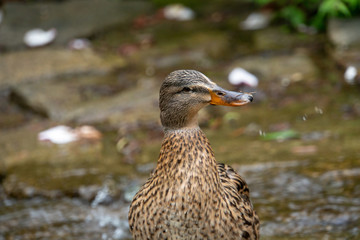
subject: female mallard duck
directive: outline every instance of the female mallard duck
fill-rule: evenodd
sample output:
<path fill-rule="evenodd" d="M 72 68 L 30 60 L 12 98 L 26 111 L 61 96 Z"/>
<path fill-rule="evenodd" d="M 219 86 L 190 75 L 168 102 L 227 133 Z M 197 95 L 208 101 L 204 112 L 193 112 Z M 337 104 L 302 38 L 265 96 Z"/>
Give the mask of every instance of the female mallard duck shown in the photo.
<path fill-rule="evenodd" d="M 197 114 L 200 109 L 210 104 L 215 105 L 240 106 L 250 102 L 254 99 L 250 94 L 228 91 L 221 88 L 200 72 L 192 70 L 179 70 L 171 73 L 162 84 L 160 91 L 160 115 L 165 134 L 156 168 L 148 180 L 135 196 L 130 206 L 129 217 L 130 229 L 135 239 L 259 239 L 259 220 L 252 206 L 249 196 L 249 190 L 246 183 L 230 166 L 216 162 L 211 146 L 205 135 L 200 129 L 197 122 Z"/>

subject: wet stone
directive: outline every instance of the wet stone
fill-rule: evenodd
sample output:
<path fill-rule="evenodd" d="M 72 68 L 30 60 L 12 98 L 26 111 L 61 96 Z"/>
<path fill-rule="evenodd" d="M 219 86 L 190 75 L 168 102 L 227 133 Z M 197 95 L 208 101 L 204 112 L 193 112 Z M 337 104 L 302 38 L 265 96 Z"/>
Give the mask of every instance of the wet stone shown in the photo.
<path fill-rule="evenodd" d="M 126 24 L 137 15 L 146 13 L 152 8 L 149 2 L 140 0 L 132 1 L 110 1 L 88 0 L 73 0 L 69 1 L 35 2 L 27 3 L 15 2 L 5 3 L 4 8 L 5 15 L 0 28 L 0 45 L 4 48 L 24 48 L 23 37 L 26 31 L 36 28 L 42 28 L 46 30 L 52 28 L 56 28 L 58 34 L 53 44 L 60 44 L 64 45 L 74 38 L 90 36 L 116 24 Z"/>
<path fill-rule="evenodd" d="M 13 101 L 53 120 L 65 122 L 74 122 L 78 124 L 92 124 L 105 125 L 109 129 L 114 129 L 129 124 L 135 124 L 140 121 L 145 122 L 158 122 L 159 115 L 158 104 L 158 87 L 152 79 L 142 79 L 138 81 L 135 75 L 129 77 L 123 74 L 118 75 L 118 73 L 103 75 L 85 75 L 77 77 L 58 78 L 51 81 L 39 81 L 20 84 L 13 86 L 12 91 Z M 141 85 L 136 83 L 141 81 Z"/>
<path fill-rule="evenodd" d="M 329 20 L 328 25 L 328 33 L 329 37 L 333 44 L 334 44 L 339 48 L 350 48 L 355 47 L 360 48 L 360 31 L 359 27 L 360 23 L 360 18 L 342 19 L 334 19 L 334 18 Z"/>
<path fill-rule="evenodd" d="M 360 22 L 360 18 L 352 18 L 350 19 L 330 19 L 328 25 L 328 33 L 330 41 L 335 45 L 335 48 L 330 50 L 330 54 L 333 58 L 336 63 L 341 66 L 344 73 L 344 80 L 349 84 L 353 84 L 355 83 L 360 84 L 360 57 L 359 59 L 360 51 L 360 31 L 359 26 Z M 345 72 L 351 67 L 355 70 L 354 76 L 350 77 L 345 76 Z"/>
<path fill-rule="evenodd" d="M 355 83 L 360 84 L 360 45 L 359 47 L 355 47 L 342 49 L 333 49 L 330 51 L 330 55 L 334 60 L 341 68 L 344 74 L 344 80 L 348 83 L 353 84 Z M 354 74 L 355 76 L 351 79 L 346 79 L 345 74 L 346 70 L 350 67 L 351 67 L 355 69 L 356 73 Z"/>
<path fill-rule="evenodd" d="M 230 69 L 237 67 L 241 67 L 254 74 L 259 78 L 260 86 L 262 81 L 271 82 L 275 80 L 285 86 L 292 82 L 296 82 L 304 80 L 310 81 L 315 79 L 317 73 L 318 73 L 316 68 L 310 57 L 306 53 L 296 52 L 288 55 L 261 55 L 246 57 L 239 59 L 235 61 Z"/>
<path fill-rule="evenodd" d="M 290 33 L 279 27 L 272 27 L 256 31 L 253 35 L 255 50 L 259 52 L 263 51 L 268 52 L 280 51 L 280 52 L 292 50 L 297 47 L 302 47 L 306 45 L 310 45 L 314 43 L 316 36 L 312 36 L 300 33 Z"/>
<path fill-rule="evenodd" d="M 140 85 L 123 93 L 118 94 L 112 97 L 102 99 L 90 104 L 85 104 L 81 107 L 74 110 L 68 113 L 66 119 L 73 121 L 79 124 L 106 124 L 106 128 L 116 128 L 137 125 L 140 123 L 147 122 L 158 123 L 159 119 L 158 98 L 158 86 L 156 87 L 152 85 L 148 86 L 142 86 Z M 142 80 L 139 82 L 150 82 L 147 80 Z"/>
<path fill-rule="evenodd" d="M 2 55 L 0 59 L 0 90 L 8 88 L 6 87 L 16 86 L 21 83 L 33 82 L 71 76 L 85 74 L 89 75 L 96 74 L 102 74 L 110 72 L 115 68 L 123 66 L 123 62 L 121 60 L 113 62 L 107 62 L 97 55 L 91 50 L 74 51 L 66 49 L 51 49 L 45 48 L 43 49 L 29 50 L 25 51 L 13 52 Z M 14 69 L 21 69 L 21 71 L 14 71 Z"/>
<path fill-rule="evenodd" d="M 90 105 L 102 100 L 118 94 L 126 90 L 130 87 L 136 85 L 136 80 L 120 77 L 116 74 L 107 74 L 105 75 L 85 76 L 62 78 L 51 81 L 42 81 L 26 83 L 17 85 L 12 88 L 12 95 L 13 101 L 27 107 L 40 114 L 48 117 L 53 120 L 65 121 L 69 120 L 71 113 L 86 105 Z"/>
<path fill-rule="evenodd" d="M 109 206 L 105 207 L 102 206 L 94 207 L 84 204 L 80 200 L 64 198 L 51 201 L 45 201 L 40 198 L 34 198 L 28 201 L 16 200 L 9 200 L 5 209 L 0 211 L 0 240 L 2 235 L 7 239 L 88 239 L 130 239 L 130 234 L 127 219 L 127 214 L 128 208 L 120 202 L 116 202 Z"/>
<path fill-rule="evenodd" d="M 28 114 L 23 112 L 21 108 L 20 108 L 15 104 L 11 103 L 10 98 L 10 92 L 9 90 L 1 91 L 0 89 L 0 103 L 1 101 L 0 108 L 0 129 L 6 129 L 15 127 L 25 123 L 28 119 Z"/>

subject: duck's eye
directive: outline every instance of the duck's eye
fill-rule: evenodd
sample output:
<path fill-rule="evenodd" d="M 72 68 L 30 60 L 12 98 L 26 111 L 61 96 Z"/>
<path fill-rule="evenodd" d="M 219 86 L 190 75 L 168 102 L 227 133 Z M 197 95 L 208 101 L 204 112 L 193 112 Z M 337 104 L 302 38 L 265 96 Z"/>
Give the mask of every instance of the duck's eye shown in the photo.
<path fill-rule="evenodd" d="M 191 88 L 187 87 L 185 87 L 181 90 L 184 92 L 191 92 L 192 91 Z"/>

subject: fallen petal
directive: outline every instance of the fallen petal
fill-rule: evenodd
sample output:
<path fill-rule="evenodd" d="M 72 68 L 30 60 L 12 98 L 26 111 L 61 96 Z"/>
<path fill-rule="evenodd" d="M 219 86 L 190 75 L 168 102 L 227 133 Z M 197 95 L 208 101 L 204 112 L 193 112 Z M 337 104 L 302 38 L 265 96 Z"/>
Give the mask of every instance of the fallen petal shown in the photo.
<path fill-rule="evenodd" d="M 25 44 L 30 47 L 37 47 L 46 45 L 52 42 L 55 38 L 57 34 L 57 32 L 55 28 L 49 29 L 51 30 L 46 31 L 42 29 L 33 29 L 26 32 L 23 39 Z"/>

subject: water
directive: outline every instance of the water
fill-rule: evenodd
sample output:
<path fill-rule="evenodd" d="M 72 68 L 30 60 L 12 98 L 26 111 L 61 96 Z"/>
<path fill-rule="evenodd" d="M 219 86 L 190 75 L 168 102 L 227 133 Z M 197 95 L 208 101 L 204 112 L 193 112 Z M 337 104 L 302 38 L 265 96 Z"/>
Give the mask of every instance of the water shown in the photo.
<path fill-rule="evenodd" d="M 358 131 L 358 117 L 340 121 L 343 117 L 337 107 L 324 108 L 323 113 L 310 113 L 306 123 L 301 120 L 302 114 L 295 111 L 295 115 L 287 109 L 277 111 L 267 110 L 266 105 L 259 104 L 241 110 L 239 120 L 231 123 L 221 117 L 222 124 L 218 128 L 204 127 L 219 161 L 230 163 L 247 181 L 250 187 L 253 202 L 261 220 L 261 239 L 277 240 L 286 239 L 360 239 L 360 159 Z M 129 175 L 121 173 L 121 177 L 108 175 L 102 184 L 88 201 L 81 197 L 60 197 L 56 199 L 36 197 L 20 200 L 9 198 L 1 201 L 0 210 L 0 239 L 130 239 L 127 221 L 127 213 L 130 199 L 148 175 L 158 154 L 161 138 L 156 138 L 152 144 L 144 145 L 140 154 L 133 172 L 129 171 Z M 284 140 L 268 140 L 259 135 L 257 130 L 247 132 L 243 131 L 247 124 L 256 125 L 268 133 L 280 119 L 288 121 L 288 124 L 277 124 L 275 128 L 289 127 L 298 133 L 298 137 Z M 268 122 L 258 118 L 260 109 L 263 115 L 268 116 Z M 120 196 L 112 194 L 114 188 L 118 190 Z M 82 190 L 88 193 L 89 187 Z M 225 109 L 224 111 L 233 111 L 233 109 Z M 336 113 L 336 117 L 328 118 Z"/>
<path fill-rule="evenodd" d="M 7 200 L 1 208 L 0 216 L 1 228 L 0 226 L 1 239 L 126 239 L 131 237 L 128 231 L 127 214 L 128 208 L 123 204 L 118 203 L 113 205 L 92 207 L 77 199 L 64 198 L 56 200 L 47 200 L 38 198 L 27 200 Z"/>

